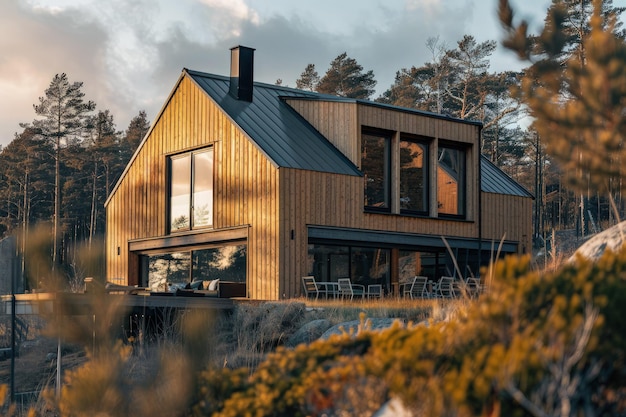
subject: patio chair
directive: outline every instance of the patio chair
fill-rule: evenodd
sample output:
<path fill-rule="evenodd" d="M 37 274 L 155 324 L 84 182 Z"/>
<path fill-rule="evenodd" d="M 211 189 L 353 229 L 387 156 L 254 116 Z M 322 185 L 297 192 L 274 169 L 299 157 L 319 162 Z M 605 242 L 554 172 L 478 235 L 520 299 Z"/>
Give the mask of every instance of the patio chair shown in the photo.
<path fill-rule="evenodd" d="M 382 285 L 380 284 L 373 284 L 367 286 L 367 298 L 382 298 L 383 294 Z"/>
<path fill-rule="evenodd" d="M 468 277 L 467 279 L 466 277 L 464 288 L 467 293 L 469 297 L 473 298 L 478 296 L 480 292 L 480 280 L 476 278 Z"/>
<path fill-rule="evenodd" d="M 434 293 L 436 298 L 456 298 L 457 295 L 455 287 L 454 278 L 447 276 L 442 276 L 439 281 L 435 284 Z"/>
<path fill-rule="evenodd" d="M 315 300 L 317 300 L 320 294 L 325 292 L 319 288 L 315 280 L 314 276 L 303 276 L 302 280 L 306 298 L 311 298 L 314 293 L 315 297 Z"/>
<path fill-rule="evenodd" d="M 343 298 L 349 296 L 351 300 L 356 296 L 364 297 L 365 293 L 365 286 L 358 284 L 352 284 L 349 278 L 339 278 L 337 282 L 338 282 L 338 295 Z"/>
<path fill-rule="evenodd" d="M 430 294 L 428 291 L 427 286 L 428 278 L 424 276 L 415 276 L 411 282 L 403 284 L 402 296 L 406 297 L 410 297 L 411 299 L 418 298 L 429 298 Z"/>

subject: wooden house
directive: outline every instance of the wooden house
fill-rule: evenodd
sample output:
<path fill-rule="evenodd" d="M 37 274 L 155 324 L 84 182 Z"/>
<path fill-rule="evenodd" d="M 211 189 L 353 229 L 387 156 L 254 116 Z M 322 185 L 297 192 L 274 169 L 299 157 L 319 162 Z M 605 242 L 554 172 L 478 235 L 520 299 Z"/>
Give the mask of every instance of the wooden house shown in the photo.
<path fill-rule="evenodd" d="M 164 105 L 108 199 L 106 247 L 108 281 L 160 288 L 166 283 L 221 280 L 245 283 L 245 296 L 254 299 L 274 300 L 302 295 L 302 276 L 313 275 L 320 281 L 334 281 L 344 276 L 359 284 L 382 284 L 387 292 L 417 274 L 437 279 L 441 275 L 479 275 L 479 267 L 490 261 L 501 242 L 500 253 L 523 253 L 530 249 L 532 195 L 480 155 L 481 123 L 416 110 L 253 82 L 253 49 L 239 46 L 231 50 L 231 76 L 221 76 L 184 69 Z"/>

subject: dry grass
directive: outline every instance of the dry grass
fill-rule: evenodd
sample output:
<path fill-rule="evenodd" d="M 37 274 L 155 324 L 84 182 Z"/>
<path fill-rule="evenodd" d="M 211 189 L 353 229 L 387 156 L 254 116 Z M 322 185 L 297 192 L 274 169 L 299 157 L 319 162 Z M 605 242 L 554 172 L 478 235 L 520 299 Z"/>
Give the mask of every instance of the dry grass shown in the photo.
<path fill-rule="evenodd" d="M 185 338 L 190 332 L 185 330 L 193 322 L 193 333 L 203 335 L 196 339 L 193 355 L 197 357 L 196 367 L 203 368 L 209 364 L 216 367 L 246 367 L 252 372 L 268 354 L 284 344 L 293 334 L 305 324 L 316 319 L 326 319 L 333 325 L 349 321 L 358 320 L 364 315 L 368 318 L 395 318 L 407 323 L 418 323 L 429 319 L 446 320 L 464 310 L 468 300 L 414 300 L 390 298 L 379 300 L 307 300 L 302 298 L 293 300 L 261 303 L 239 303 L 229 315 L 217 317 L 212 312 L 201 317 L 190 312 L 166 311 L 162 325 L 158 327 L 158 337 L 136 340 L 133 347 L 133 353 L 125 365 L 126 379 L 141 384 L 157 378 L 164 359 L 178 357 L 189 343 Z M 16 392 L 37 392 L 54 385 L 55 362 L 49 360 L 49 353 L 56 353 L 56 341 L 34 333 L 16 362 Z M 89 360 L 84 349 L 63 347 L 63 371 L 80 366 Z M 0 361 L 0 384 L 9 384 L 10 360 Z M 33 405 L 41 410 L 45 409 L 43 400 Z"/>

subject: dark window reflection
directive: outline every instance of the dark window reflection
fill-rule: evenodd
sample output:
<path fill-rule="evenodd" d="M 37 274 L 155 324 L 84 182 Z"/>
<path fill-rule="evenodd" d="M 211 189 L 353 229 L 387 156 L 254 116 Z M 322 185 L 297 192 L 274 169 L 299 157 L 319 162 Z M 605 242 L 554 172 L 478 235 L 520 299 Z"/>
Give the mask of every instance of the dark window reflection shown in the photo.
<path fill-rule="evenodd" d="M 388 209 L 390 206 L 389 180 L 390 160 L 389 155 L 390 139 L 388 136 L 368 134 L 364 133 L 362 136 L 361 147 L 361 169 L 364 175 L 364 196 L 365 200 L 364 205 L 369 208 L 380 209 Z"/>
<path fill-rule="evenodd" d="M 141 262 L 142 268 L 147 267 L 147 271 L 141 271 L 145 282 L 141 285 L 146 285 L 153 291 L 165 291 L 177 287 L 182 288 L 188 283 L 197 280 L 209 281 L 218 279 L 222 281 L 239 282 L 246 283 L 247 245 L 239 244 L 179 252 L 147 255 L 141 258 L 148 260 Z"/>
<path fill-rule="evenodd" d="M 426 213 L 428 210 L 427 198 L 428 194 L 428 164 L 427 160 L 428 152 L 428 145 L 414 141 L 404 139 L 400 141 L 400 209 L 404 211 L 420 213 Z"/>

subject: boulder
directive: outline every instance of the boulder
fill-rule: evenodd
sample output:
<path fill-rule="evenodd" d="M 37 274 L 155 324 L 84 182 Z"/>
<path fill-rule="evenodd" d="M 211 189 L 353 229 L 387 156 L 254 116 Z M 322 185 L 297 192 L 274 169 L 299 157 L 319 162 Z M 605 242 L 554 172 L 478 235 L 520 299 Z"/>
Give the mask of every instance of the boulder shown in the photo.
<path fill-rule="evenodd" d="M 592 261 L 597 261 L 604 253 L 608 249 L 614 252 L 616 252 L 620 250 L 626 238 L 626 220 L 599 233 L 592 237 L 577 249 L 568 262 L 575 262 L 576 258 L 579 256 Z"/>
<path fill-rule="evenodd" d="M 354 334 L 361 330 L 361 320 L 355 320 L 338 324 L 330 328 L 321 335 L 320 339 L 325 340 L 331 336 L 336 334 L 340 335 L 345 333 Z M 382 330 L 391 327 L 395 321 L 400 320 L 393 318 L 368 318 L 365 322 L 365 328 L 372 330 Z"/>
<path fill-rule="evenodd" d="M 295 332 L 285 343 L 285 347 L 294 347 L 300 344 L 304 343 L 308 344 L 319 338 L 324 332 L 332 326 L 332 323 L 326 319 L 318 319 L 307 323 Z"/>

